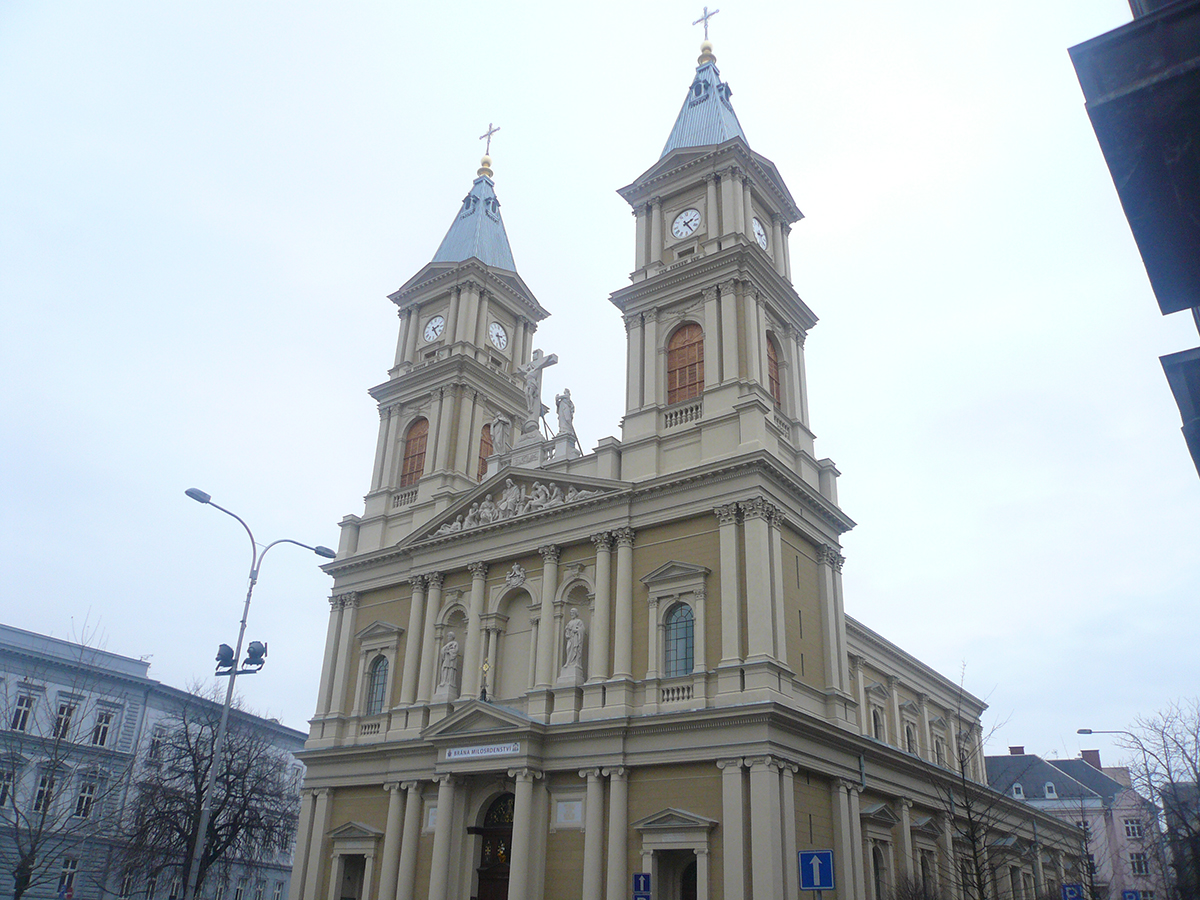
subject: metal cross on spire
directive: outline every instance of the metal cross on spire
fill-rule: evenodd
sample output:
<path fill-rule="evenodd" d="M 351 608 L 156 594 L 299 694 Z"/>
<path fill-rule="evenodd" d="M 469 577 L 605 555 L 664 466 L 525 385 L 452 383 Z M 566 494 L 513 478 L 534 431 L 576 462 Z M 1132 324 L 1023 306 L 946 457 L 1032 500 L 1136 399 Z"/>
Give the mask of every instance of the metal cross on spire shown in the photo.
<path fill-rule="evenodd" d="M 708 38 L 708 20 L 713 16 L 719 13 L 719 9 L 714 10 L 710 13 L 706 5 L 703 9 L 703 15 L 692 23 L 694 25 L 703 22 L 704 28 L 704 37 L 706 41 Z"/>
<path fill-rule="evenodd" d="M 485 153 L 490 155 L 490 142 L 492 135 L 500 130 L 500 128 L 495 126 L 490 122 L 488 129 L 485 134 L 480 136 L 481 140 L 486 139 L 487 143 Z"/>

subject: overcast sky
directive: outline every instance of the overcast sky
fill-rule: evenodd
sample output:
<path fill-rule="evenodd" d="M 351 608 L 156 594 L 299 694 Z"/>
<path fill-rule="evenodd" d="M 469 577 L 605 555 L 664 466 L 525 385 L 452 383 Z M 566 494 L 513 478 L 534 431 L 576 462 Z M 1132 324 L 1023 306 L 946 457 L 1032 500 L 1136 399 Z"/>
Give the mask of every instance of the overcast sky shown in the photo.
<path fill-rule="evenodd" d="M 8 3 L 0 4 L 0 269 L 3 462 L 0 489 L 5 624 L 65 637 L 97 625 L 110 651 L 151 658 L 151 675 L 176 686 L 209 674 L 217 643 L 236 639 L 250 546 L 236 522 L 183 496 L 194 485 L 246 519 L 262 543 L 283 537 L 336 546 L 339 519 L 363 509 L 379 420 L 366 388 L 387 378 L 399 322 L 387 295 L 429 261 L 473 179 L 489 121 L 502 127 L 493 142 L 497 190 L 519 272 L 550 313 L 535 343 L 561 359 L 546 375 L 545 395 L 571 387 L 584 446 L 620 432 L 625 331 L 607 296 L 624 285 L 633 266 L 633 216 L 615 191 L 655 163 L 695 70 L 700 8 L 689 2 L 527 3 Z M 806 216 L 791 237 L 795 288 L 821 319 L 805 344 L 817 451 L 839 464 L 841 506 L 859 525 L 844 538 L 846 611 L 988 701 L 993 753 L 1015 743 L 1048 757 L 1100 746 L 1108 763 L 1120 757 L 1108 741 L 1075 736 L 1077 727 L 1118 729 L 1196 688 L 1200 487 L 1157 356 L 1200 344 L 1187 316 L 1160 317 L 1085 110 L 1066 48 L 1130 20 L 1126 0 L 828 4 L 724 2 L 710 36 L 750 145 L 775 162 Z M 271 646 L 264 672 L 239 683 L 250 706 L 301 729 L 314 708 L 331 584 L 308 552 L 282 545 L 266 558 L 247 633 Z"/>

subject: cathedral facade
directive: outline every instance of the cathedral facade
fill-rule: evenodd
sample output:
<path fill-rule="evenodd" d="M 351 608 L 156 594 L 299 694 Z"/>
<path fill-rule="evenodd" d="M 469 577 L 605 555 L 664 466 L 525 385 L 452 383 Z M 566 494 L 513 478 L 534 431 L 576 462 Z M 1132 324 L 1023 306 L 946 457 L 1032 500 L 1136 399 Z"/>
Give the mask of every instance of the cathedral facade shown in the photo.
<path fill-rule="evenodd" d="M 793 288 L 787 241 L 801 212 L 773 162 L 749 147 L 708 41 L 660 160 L 620 192 L 635 211 L 635 272 L 612 297 L 627 329 L 626 410 L 619 439 L 605 438 L 588 454 L 578 446 L 569 391 L 553 398 L 557 433 L 543 431 L 542 372 L 558 360 L 533 346 L 537 323 L 548 315 L 518 274 L 500 214 L 488 156 L 432 261 L 390 296 L 402 319 L 390 378 L 371 390 L 380 410 L 379 442 L 364 512 L 343 519 L 321 681 L 303 761 L 308 765 L 290 900 L 491 900 L 792 898 L 815 878 L 831 897 L 884 900 L 909 883 L 952 897 L 973 897 L 981 881 L 1029 900 L 1072 879 L 1079 842 L 1067 825 L 986 791 L 982 752 L 982 702 L 844 613 L 840 537 L 854 524 L 838 506 L 834 463 L 816 455 L 806 395 L 803 345 L 817 318 Z M 967 794 L 990 800 L 983 838 L 962 821 Z"/>

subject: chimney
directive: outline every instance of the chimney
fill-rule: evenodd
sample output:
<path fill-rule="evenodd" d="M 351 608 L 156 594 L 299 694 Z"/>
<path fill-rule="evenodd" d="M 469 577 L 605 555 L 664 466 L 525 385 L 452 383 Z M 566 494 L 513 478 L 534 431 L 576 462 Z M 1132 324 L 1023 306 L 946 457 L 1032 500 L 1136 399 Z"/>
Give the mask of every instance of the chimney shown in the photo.
<path fill-rule="evenodd" d="M 1102 770 L 1099 750 L 1081 750 L 1081 758 L 1088 764 L 1098 770 Z"/>
<path fill-rule="evenodd" d="M 1010 755 L 1016 756 L 1025 755 L 1025 750 L 1024 746 L 1010 745 L 1009 750 Z"/>

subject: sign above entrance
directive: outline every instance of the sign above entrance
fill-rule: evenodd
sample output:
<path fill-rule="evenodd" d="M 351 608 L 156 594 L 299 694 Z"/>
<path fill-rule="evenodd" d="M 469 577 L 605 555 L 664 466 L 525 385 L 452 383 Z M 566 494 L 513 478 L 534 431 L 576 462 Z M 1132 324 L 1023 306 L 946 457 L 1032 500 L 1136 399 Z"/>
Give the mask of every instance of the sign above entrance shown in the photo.
<path fill-rule="evenodd" d="M 521 749 L 519 741 L 510 743 L 450 748 L 446 750 L 445 756 L 446 760 L 470 759 L 518 755 Z"/>

